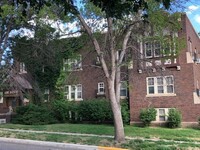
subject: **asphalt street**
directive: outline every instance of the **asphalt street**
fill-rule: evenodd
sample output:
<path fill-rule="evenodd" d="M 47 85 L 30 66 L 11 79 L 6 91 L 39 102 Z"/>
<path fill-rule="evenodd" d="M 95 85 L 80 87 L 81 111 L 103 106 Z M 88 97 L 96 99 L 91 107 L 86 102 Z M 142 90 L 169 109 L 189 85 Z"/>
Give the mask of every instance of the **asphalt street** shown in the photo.
<path fill-rule="evenodd" d="M 68 144 L 64 143 L 48 142 L 41 141 L 25 140 L 9 138 L 0 138 L 0 150 L 98 150 L 98 147 L 96 146 L 83 145 L 75 144 Z"/>

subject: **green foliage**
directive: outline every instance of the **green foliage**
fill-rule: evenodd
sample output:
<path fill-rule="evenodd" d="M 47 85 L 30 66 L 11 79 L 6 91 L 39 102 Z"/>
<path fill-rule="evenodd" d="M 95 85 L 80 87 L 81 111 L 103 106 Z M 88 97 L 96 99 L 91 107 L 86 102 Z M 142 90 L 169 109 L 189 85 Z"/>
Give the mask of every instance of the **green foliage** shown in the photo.
<path fill-rule="evenodd" d="M 108 100 L 102 99 L 90 99 L 92 100 L 88 100 L 80 102 L 79 108 L 78 109 L 79 115 L 82 119 L 84 121 L 90 121 L 99 122 L 110 121 L 112 117 L 112 113 L 110 105 Z"/>
<path fill-rule="evenodd" d="M 140 120 L 143 122 L 144 126 L 149 126 L 151 122 L 152 121 L 156 119 L 156 110 L 153 108 L 145 108 L 147 109 L 142 109 L 140 112 Z"/>
<path fill-rule="evenodd" d="M 141 0 L 125 0 L 127 1 L 119 0 L 111 0 L 107 1 L 101 0 L 90 0 L 94 5 L 98 7 L 104 12 L 105 12 L 107 16 L 117 18 L 121 18 L 134 12 L 138 12 L 138 11 L 143 9 L 144 10 L 148 9 L 148 5 L 147 1 Z M 169 8 L 170 4 L 170 0 L 164 0 L 166 1 L 162 1 L 162 4 L 166 7 L 164 8 Z M 161 3 L 161 1 L 159 0 L 157 0 L 155 1 Z"/>
<path fill-rule="evenodd" d="M 122 101 L 121 104 L 121 110 L 123 122 L 125 124 L 129 124 L 130 122 L 130 112 L 129 108 L 128 101 Z"/>
<path fill-rule="evenodd" d="M 180 111 L 176 109 L 170 109 L 168 113 L 168 127 L 171 128 L 175 128 L 180 127 L 182 118 Z"/>
<path fill-rule="evenodd" d="M 63 100 L 56 100 L 52 102 L 51 106 L 54 117 L 60 122 L 67 122 L 65 121 L 69 120 L 69 103 L 67 101 Z"/>
<path fill-rule="evenodd" d="M 18 107 L 16 110 L 16 116 L 12 119 L 12 123 L 22 124 L 31 125 L 35 125 L 48 124 L 55 123 L 57 122 L 55 118 L 53 117 L 52 113 L 48 107 L 46 105 L 40 106 L 32 104 L 30 104 L 30 105 Z"/>

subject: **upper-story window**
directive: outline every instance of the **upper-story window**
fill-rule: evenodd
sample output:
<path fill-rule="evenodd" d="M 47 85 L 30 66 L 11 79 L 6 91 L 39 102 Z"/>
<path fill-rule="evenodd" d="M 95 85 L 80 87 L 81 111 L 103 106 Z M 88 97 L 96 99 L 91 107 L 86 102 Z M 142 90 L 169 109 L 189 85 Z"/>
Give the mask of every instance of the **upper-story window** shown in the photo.
<path fill-rule="evenodd" d="M 159 41 L 155 41 L 151 42 L 146 42 L 144 47 L 145 51 L 145 56 L 146 58 L 159 57 L 161 54 L 161 45 Z"/>
<path fill-rule="evenodd" d="M 66 71 L 75 71 L 82 70 L 82 59 L 80 54 L 77 58 L 69 59 L 64 59 L 63 70 Z"/>
<path fill-rule="evenodd" d="M 172 45 L 170 41 L 168 39 L 166 40 L 165 41 L 161 43 L 160 41 L 153 41 L 145 42 L 144 49 L 144 53 L 146 58 L 158 57 L 163 56 L 170 56 L 172 52 L 172 48 L 176 47 L 174 46 L 176 45 Z M 174 55 L 175 54 L 175 50 L 173 50 Z"/>
<path fill-rule="evenodd" d="M 173 76 L 159 76 L 157 77 L 148 77 L 147 80 L 147 93 L 148 95 L 159 94 L 174 94 L 174 80 Z"/>
<path fill-rule="evenodd" d="M 25 63 L 21 62 L 19 64 L 19 69 L 20 73 L 27 73 L 26 66 L 25 68 Z"/>
<path fill-rule="evenodd" d="M 78 85 L 66 85 L 64 88 L 64 95 L 67 100 L 82 100 L 82 85 L 80 84 L 76 84 Z"/>

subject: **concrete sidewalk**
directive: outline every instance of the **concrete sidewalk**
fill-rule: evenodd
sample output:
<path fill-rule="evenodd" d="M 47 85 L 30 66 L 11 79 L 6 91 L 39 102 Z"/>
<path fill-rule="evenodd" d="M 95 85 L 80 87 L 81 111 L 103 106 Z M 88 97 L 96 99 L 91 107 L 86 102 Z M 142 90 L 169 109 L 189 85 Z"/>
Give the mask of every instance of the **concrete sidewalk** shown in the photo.
<path fill-rule="evenodd" d="M 16 132 L 34 133 L 43 134 L 48 134 L 65 135 L 78 136 L 95 137 L 108 138 L 112 138 L 113 140 L 114 136 L 108 135 L 100 135 L 90 134 L 74 133 L 58 132 L 41 131 L 29 130 L 13 129 L 0 128 L 0 130 Z M 145 141 L 145 140 L 154 142 L 157 141 L 171 142 L 180 143 L 189 143 L 191 142 L 184 141 L 180 141 L 168 140 L 156 138 L 151 138 L 151 139 L 139 137 L 126 137 L 128 136 L 124 137 L 128 140 L 139 140 L 137 139 L 141 140 Z M 119 150 L 123 150 L 121 149 L 110 147 L 97 147 L 101 150 L 116 150 L 114 149 Z M 200 144 L 200 142 L 193 142 L 193 144 Z"/>

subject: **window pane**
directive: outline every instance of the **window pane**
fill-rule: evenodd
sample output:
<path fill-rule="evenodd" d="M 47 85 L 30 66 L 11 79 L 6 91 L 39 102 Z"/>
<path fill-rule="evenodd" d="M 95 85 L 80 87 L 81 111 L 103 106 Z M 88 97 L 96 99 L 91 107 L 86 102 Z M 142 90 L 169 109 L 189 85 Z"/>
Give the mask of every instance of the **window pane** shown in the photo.
<path fill-rule="evenodd" d="M 78 92 L 77 94 L 77 98 L 80 99 L 82 98 L 82 92 Z"/>
<path fill-rule="evenodd" d="M 165 115 L 165 109 L 159 109 L 159 116 Z"/>
<path fill-rule="evenodd" d="M 99 92 L 104 92 L 104 88 L 99 88 Z"/>
<path fill-rule="evenodd" d="M 69 91 L 69 86 L 65 86 L 65 87 L 64 91 L 68 93 Z"/>
<path fill-rule="evenodd" d="M 155 56 L 160 56 L 161 52 L 160 51 L 161 49 L 160 42 L 155 42 L 154 46 Z"/>
<path fill-rule="evenodd" d="M 71 93 L 71 99 L 75 99 L 75 93 Z"/>
<path fill-rule="evenodd" d="M 149 94 L 154 94 L 154 87 L 149 87 Z"/>
<path fill-rule="evenodd" d="M 163 77 L 157 77 L 157 84 L 159 85 L 163 85 Z"/>
<path fill-rule="evenodd" d="M 152 44 L 150 43 L 146 43 L 145 45 L 146 55 L 147 57 L 151 57 L 152 55 Z"/>
<path fill-rule="evenodd" d="M 80 85 L 77 85 L 77 91 L 82 91 L 82 85 L 78 84 Z"/>
<path fill-rule="evenodd" d="M 120 90 L 120 96 L 127 96 L 127 92 L 124 88 L 123 90 Z"/>
<path fill-rule="evenodd" d="M 159 121 L 165 121 L 165 116 L 159 116 Z"/>
<path fill-rule="evenodd" d="M 159 86 L 157 87 L 158 89 L 158 93 L 164 93 L 164 89 L 163 86 Z"/>
<path fill-rule="evenodd" d="M 173 78 L 171 77 L 166 77 L 166 80 L 167 84 L 173 84 Z"/>
<path fill-rule="evenodd" d="M 159 121 L 165 121 L 165 109 L 159 109 Z"/>
<path fill-rule="evenodd" d="M 168 85 L 167 88 L 167 93 L 173 93 L 174 92 L 173 89 L 173 85 Z"/>
<path fill-rule="evenodd" d="M 154 85 L 154 78 L 148 78 L 148 85 Z"/>

